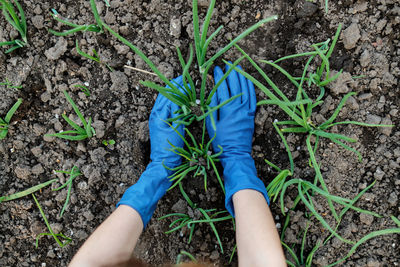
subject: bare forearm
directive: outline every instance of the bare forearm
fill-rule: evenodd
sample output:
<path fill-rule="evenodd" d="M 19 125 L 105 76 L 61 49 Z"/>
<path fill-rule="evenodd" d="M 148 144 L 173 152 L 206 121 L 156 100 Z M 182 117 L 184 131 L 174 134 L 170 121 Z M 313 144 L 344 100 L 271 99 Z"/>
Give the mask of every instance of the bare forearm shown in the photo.
<path fill-rule="evenodd" d="M 239 191 L 233 195 L 233 201 L 237 227 L 236 232 L 237 244 L 238 248 L 239 266 L 260 266 L 264 267 L 269 266 L 273 267 L 286 266 L 285 259 L 277 230 L 270 210 L 263 195 L 255 190 L 246 189 Z"/>
<path fill-rule="evenodd" d="M 92 266 L 105 266 L 128 260 L 131 256 L 138 239 L 143 229 L 143 224 L 139 213 L 130 207 L 123 205 L 121 205 L 100 225 L 79 250 L 72 260 L 69 266 L 72 267 L 77 266 L 81 267 Z"/>

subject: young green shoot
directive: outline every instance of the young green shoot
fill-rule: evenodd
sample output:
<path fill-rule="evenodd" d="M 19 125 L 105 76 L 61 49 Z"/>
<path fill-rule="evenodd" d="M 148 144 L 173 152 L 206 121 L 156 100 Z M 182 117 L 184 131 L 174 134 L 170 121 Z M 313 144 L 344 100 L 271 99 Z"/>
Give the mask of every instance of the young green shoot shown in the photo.
<path fill-rule="evenodd" d="M 102 144 L 106 146 L 113 145 L 116 143 L 115 140 L 111 139 L 109 140 L 104 140 L 103 139 Z"/>
<path fill-rule="evenodd" d="M 180 264 L 183 263 L 183 258 L 186 256 L 187 257 L 193 262 L 197 263 L 197 261 L 195 257 L 191 254 L 188 252 L 184 250 L 181 250 L 177 257 L 176 264 Z"/>
<path fill-rule="evenodd" d="M 0 8 L 6 20 L 18 31 L 20 35 L 22 40 L 17 39 L 9 41 L 4 42 L 0 42 L 0 46 L 12 46 L 4 53 L 10 53 L 16 49 L 24 47 L 28 44 L 27 39 L 27 27 L 25 14 L 20 4 L 17 0 L 13 0 L 13 4 L 10 0 L 0 0 Z M 14 3 L 16 7 L 18 11 L 14 10 Z"/>
<path fill-rule="evenodd" d="M 69 176 L 69 178 L 64 184 L 57 188 L 53 189 L 53 191 L 58 191 L 68 186 L 66 199 L 62 209 L 59 215 L 61 217 L 62 217 L 64 212 L 68 205 L 72 189 L 72 183 L 75 178 L 81 175 L 81 173 L 77 166 L 73 166 L 73 168 L 69 171 L 56 171 L 57 173 L 61 173 L 68 174 Z"/>
<path fill-rule="evenodd" d="M 211 151 L 211 143 L 215 137 L 205 144 L 205 121 L 203 121 L 203 127 L 201 143 L 198 143 L 192 133 L 185 127 L 185 131 L 192 141 L 192 145 L 174 128 L 175 131 L 184 142 L 185 146 L 184 148 L 178 147 L 169 142 L 171 146 L 170 152 L 171 151 L 182 157 L 183 161 L 181 165 L 174 168 L 170 168 L 164 165 L 166 169 L 173 171 L 172 175 L 168 177 L 174 184 L 167 190 L 170 190 L 177 186 L 181 181 L 191 173 L 193 173 L 193 177 L 202 176 L 204 181 L 204 187 L 207 192 L 207 180 L 208 176 L 207 174 L 209 170 L 213 169 L 223 192 L 225 193 L 224 186 L 216 166 L 215 162 L 219 161 L 218 157 L 222 154 L 222 147 L 219 146 L 220 151 L 213 155 Z M 174 127 L 172 125 L 168 123 L 170 127 Z"/>
<path fill-rule="evenodd" d="M 61 17 L 59 13 L 54 9 L 52 9 L 52 13 L 50 13 L 55 20 L 70 27 L 70 29 L 65 31 L 60 32 L 50 29 L 49 28 L 49 32 L 57 36 L 67 36 L 73 34 L 77 32 L 85 32 L 89 31 L 99 33 L 103 33 L 103 29 L 102 22 L 99 15 L 96 5 L 95 0 L 90 0 L 90 4 L 92 11 L 93 14 L 95 18 L 96 24 L 83 25 L 79 25 L 68 21 L 62 18 Z"/>
<path fill-rule="evenodd" d="M 51 227 L 45 214 L 40 204 L 34 194 L 32 194 L 32 198 L 33 197 L 36 204 L 39 209 L 41 215 L 49 231 L 48 233 L 41 233 L 37 235 L 36 240 L 36 247 L 37 249 L 39 245 L 39 241 L 40 237 L 45 236 L 52 236 L 59 246 L 62 248 L 69 244 L 72 240 L 72 239 L 66 236 L 61 233 L 57 234 L 55 234 Z M 61 241 L 59 238 L 59 237 L 66 240 L 65 241 Z"/>
<path fill-rule="evenodd" d="M 17 199 L 24 197 L 38 191 L 47 186 L 57 181 L 57 179 L 53 179 L 48 181 L 32 187 L 20 192 L 15 193 L 10 195 L 0 197 L 0 203 Z"/>
<path fill-rule="evenodd" d="M 17 101 L 7 113 L 4 119 L 0 118 L 0 140 L 4 139 L 7 135 L 11 119 L 14 114 L 21 104 L 22 103 L 22 99 L 18 99 Z"/>
<path fill-rule="evenodd" d="M 114 69 L 107 64 L 101 61 L 100 57 L 97 51 L 93 48 L 92 53 L 94 55 L 90 55 L 82 51 L 79 47 L 79 44 L 77 39 L 76 42 L 76 49 L 78 54 L 90 60 L 92 60 L 102 65 L 105 65 L 110 71 L 114 71 L 112 70 Z"/>
<path fill-rule="evenodd" d="M 80 88 L 83 93 L 87 96 L 89 97 L 91 95 L 90 91 L 87 86 L 83 85 L 75 85 L 72 87 L 79 88 Z"/>
<path fill-rule="evenodd" d="M 8 89 L 21 89 L 22 87 L 23 86 L 13 85 L 6 77 L 5 82 L 0 82 L 0 86 L 4 86 Z"/>
<path fill-rule="evenodd" d="M 62 116 L 65 120 L 74 130 L 63 131 L 63 132 L 52 134 L 48 134 L 48 136 L 52 136 L 68 140 L 75 140 L 73 141 L 83 140 L 87 138 L 93 137 L 95 135 L 95 131 L 93 127 L 91 126 L 92 120 L 90 116 L 87 122 L 86 120 L 72 99 L 66 91 L 64 90 L 64 94 L 66 98 L 73 108 L 73 109 L 78 116 L 83 125 L 83 128 L 81 127 L 70 119 L 64 114 L 62 114 Z"/>
<path fill-rule="evenodd" d="M 190 245 L 192 238 L 195 229 L 195 225 L 201 223 L 205 223 L 209 224 L 216 237 L 222 253 L 223 253 L 223 246 L 217 230 L 214 223 L 217 222 L 229 220 L 233 220 L 233 216 L 229 215 L 227 211 L 216 211 L 216 209 L 203 209 L 194 204 L 183 189 L 182 183 L 179 183 L 178 185 L 183 196 L 187 202 L 190 208 L 189 214 L 181 213 L 173 213 L 165 215 L 159 218 L 160 220 L 172 217 L 177 217 L 169 226 L 171 229 L 165 232 L 167 234 L 174 232 L 184 227 L 188 227 L 190 231 L 189 236 L 188 242 Z"/>

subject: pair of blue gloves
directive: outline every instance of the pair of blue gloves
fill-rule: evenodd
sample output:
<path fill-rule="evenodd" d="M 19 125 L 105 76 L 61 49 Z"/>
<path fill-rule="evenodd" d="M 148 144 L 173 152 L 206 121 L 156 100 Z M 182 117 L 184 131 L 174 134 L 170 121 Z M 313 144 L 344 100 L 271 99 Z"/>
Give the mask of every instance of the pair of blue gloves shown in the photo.
<path fill-rule="evenodd" d="M 264 184 L 257 176 L 254 160 L 251 156 L 252 146 L 252 139 L 254 131 L 254 119 L 256 108 L 256 97 L 253 83 L 233 69 L 229 76 L 220 86 L 212 98 L 210 106 L 213 107 L 238 94 L 243 94 L 213 113 L 217 130 L 212 127 L 209 117 L 206 121 L 207 130 L 210 137 L 216 136 L 212 143 L 214 151 L 219 151 L 218 144 L 223 148 L 223 154 L 219 157 L 224 170 L 223 174 L 226 193 L 225 198 L 225 206 L 229 213 L 234 216 L 232 197 L 238 190 L 251 189 L 261 192 L 269 204 L 269 199 Z M 139 212 L 145 228 L 150 220 L 159 201 L 164 195 L 171 184 L 168 178 L 172 173 L 164 167 L 163 163 L 170 168 L 177 167 L 181 162 L 180 156 L 168 150 L 171 146 L 168 141 L 178 147 L 183 147 L 184 142 L 178 135 L 165 121 L 176 116 L 175 112 L 180 108 L 159 93 L 152 110 L 149 121 L 149 125 L 151 148 L 151 162 L 141 176 L 137 183 L 127 189 L 117 206 L 122 205 L 127 205 Z M 222 69 L 217 66 L 214 70 L 214 79 L 216 84 L 224 75 Z M 182 76 L 171 81 L 179 86 L 183 86 Z M 181 126 L 176 129 L 184 136 L 184 128 Z M 226 72 L 230 67 L 226 65 Z"/>

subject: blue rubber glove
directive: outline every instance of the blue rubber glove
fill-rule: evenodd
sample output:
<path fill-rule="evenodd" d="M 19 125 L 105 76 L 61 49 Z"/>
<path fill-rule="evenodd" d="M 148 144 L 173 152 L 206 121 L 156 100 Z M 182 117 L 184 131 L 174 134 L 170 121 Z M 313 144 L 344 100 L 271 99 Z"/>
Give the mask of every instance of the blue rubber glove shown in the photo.
<path fill-rule="evenodd" d="M 141 176 L 137 183 L 128 188 L 117 205 L 126 205 L 136 210 L 140 215 L 142 219 L 144 227 L 148 224 L 156 208 L 158 202 L 165 194 L 171 183 L 168 178 L 172 173 L 163 166 L 163 164 L 171 168 L 177 167 L 181 162 L 181 157 L 173 152 L 168 150 L 171 146 L 168 141 L 178 147 L 183 147 L 184 142 L 179 136 L 165 121 L 170 118 L 177 116 L 174 112 L 178 110 L 178 106 L 160 94 L 159 94 L 151 112 L 149 122 L 149 127 L 151 147 L 151 162 Z M 181 76 L 171 81 L 178 86 L 183 86 Z M 176 129 L 184 136 L 184 129 L 182 125 Z"/>
<path fill-rule="evenodd" d="M 263 194 L 269 205 L 269 198 L 264 184 L 257 176 L 254 160 L 251 155 L 252 147 L 252 141 L 254 130 L 254 120 L 256 108 L 256 97 L 253 83 L 234 70 L 228 76 L 227 80 L 223 81 L 212 98 L 210 105 L 212 108 L 223 102 L 231 97 L 242 93 L 242 95 L 234 100 L 223 106 L 213 114 L 216 126 L 216 131 L 213 129 L 210 118 L 207 119 L 207 128 L 210 138 L 216 136 L 212 143 L 214 151 L 219 151 L 218 144 L 223 148 L 223 152 L 219 158 L 224 169 L 224 182 L 226 191 L 225 202 L 226 208 L 231 215 L 234 216 L 232 197 L 237 191 L 245 189 L 252 189 L 258 191 Z M 216 84 L 222 78 L 224 74 L 220 67 L 214 68 L 214 80 Z M 227 64 L 226 71 L 230 68 Z"/>

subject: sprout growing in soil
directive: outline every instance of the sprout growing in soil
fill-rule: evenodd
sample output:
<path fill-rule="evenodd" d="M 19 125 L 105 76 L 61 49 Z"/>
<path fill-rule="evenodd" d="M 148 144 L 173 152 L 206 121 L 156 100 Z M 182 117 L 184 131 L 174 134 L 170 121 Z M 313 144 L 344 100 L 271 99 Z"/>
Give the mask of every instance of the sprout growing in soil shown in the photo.
<path fill-rule="evenodd" d="M 22 40 L 17 39 L 10 41 L 0 42 L 0 46 L 12 46 L 4 53 L 9 53 L 17 49 L 25 46 L 28 44 L 27 39 L 27 27 L 25 15 L 22 7 L 17 0 L 12 0 L 17 8 L 18 12 L 14 9 L 14 6 L 11 1 L 7 0 L 0 0 L 0 8 L 5 18 L 20 34 Z M 19 11 L 19 16 L 18 14 Z"/>
<path fill-rule="evenodd" d="M 0 82 L 0 86 L 6 86 L 7 89 L 21 89 L 22 87 L 23 86 L 13 85 L 6 77 L 5 82 Z"/>
<path fill-rule="evenodd" d="M 10 123 L 12 117 L 21 104 L 22 103 L 22 99 L 18 99 L 17 101 L 7 113 L 4 119 L 0 118 L 0 140 L 4 139 L 7 136 L 8 130 Z"/>
<path fill-rule="evenodd" d="M 64 114 L 62 114 L 62 116 L 65 120 L 74 130 L 64 131 L 59 133 L 53 134 L 49 134 L 46 136 L 52 136 L 68 140 L 72 140 L 76 141 L 81 140 L 92 137 L 96 134 L 94 129 L 91 125 L 92 120 L 90 116 L 87 122 L 86 120 L 72 99 L 66 91 L 64 90 L 64 94 L 66 98 L 73 108 L 73 109 L 78 116 L 81 121 L 83 125 L 83 128 L 81 127 L 70 119 Z"/>

